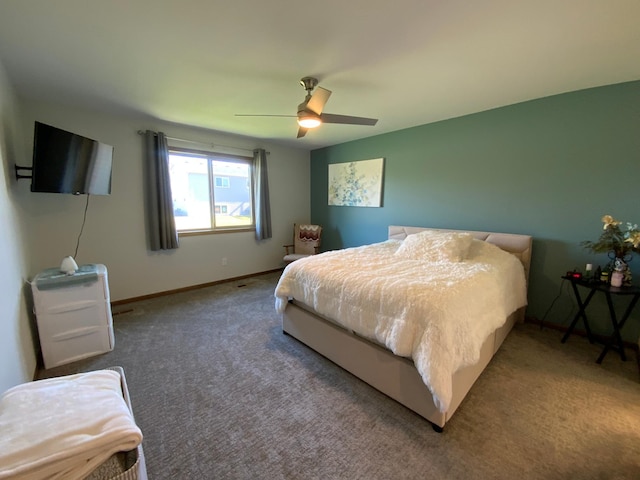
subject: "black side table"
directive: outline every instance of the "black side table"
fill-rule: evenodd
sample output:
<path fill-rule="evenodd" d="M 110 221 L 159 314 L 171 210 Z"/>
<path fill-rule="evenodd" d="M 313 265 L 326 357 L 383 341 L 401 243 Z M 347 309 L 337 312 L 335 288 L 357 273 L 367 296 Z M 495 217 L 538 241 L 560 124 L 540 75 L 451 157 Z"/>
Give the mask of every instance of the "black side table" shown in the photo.
<path fill-rule="evenodd" d="M 592 282 L 584 279 L 567 276 L 561 277 L 570 282 L 575 295 L 579 310 L 562 339 L 560 342 L 565 343 L 572 332 L 579 319 L 582 318 L 588 338 L 591 343 L 595 343 L 590 329 L 585 311 L 596 292 L 601 292 L 605 294 L 613 330 L 612 335 L 605 341 L 605 345 L 601 353 L 596 362 L 600 364 L 609 350 L 613 348 L 618 350 L 622 361 L 626 360 L 623 341 L 620 332 L 634 308 L 640 297 L 640 288 L 635 286 L 621 287 L 613 287 L 609 284 Z M 612 295 L 621 296 L 631 296 L 631 300 L 628 305 L 621 319 L 618 321 L 612 299 Z M 579 286 L 590 291 L 583 303 L 578 287 Z"/>

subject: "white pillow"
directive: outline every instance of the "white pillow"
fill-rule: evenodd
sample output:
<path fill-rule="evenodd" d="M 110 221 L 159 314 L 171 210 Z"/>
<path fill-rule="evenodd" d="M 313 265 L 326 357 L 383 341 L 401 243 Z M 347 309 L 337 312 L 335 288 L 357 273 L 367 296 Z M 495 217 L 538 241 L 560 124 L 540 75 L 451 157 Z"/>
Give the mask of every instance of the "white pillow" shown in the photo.
<path fill-rule="evenodd" d="M 474 237 L 468 233 L 460 232 L 428 231 L 408 235 L 394 254 L 404 258 L 409 259 L 421 260 L 435 262 L 459 262 L 465 259 Z"/>

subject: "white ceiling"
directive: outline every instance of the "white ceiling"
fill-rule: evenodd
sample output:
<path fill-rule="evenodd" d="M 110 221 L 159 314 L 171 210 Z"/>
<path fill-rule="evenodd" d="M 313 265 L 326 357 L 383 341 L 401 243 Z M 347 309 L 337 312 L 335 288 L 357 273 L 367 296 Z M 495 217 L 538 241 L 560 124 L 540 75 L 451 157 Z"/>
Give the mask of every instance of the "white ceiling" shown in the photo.
<path fill-rule="evenodd" d="M 325 146 L 574 90 L 640 79 L 640 0 L 321 0 L 316 2 L 285 0 L 0 0 L 0 59 L 20 96 L 58 101 L 91 108 L 142 113 L 166 121 L 234 133 L 307 149 Z M 295 118 L 238 117 L 234 114 L 294 114 L 306 91 L 298 84 L 301 76 L 316 76 L 323 87 L 333 91 L 324 112 L 378 118 L 376 127 L 326 124 L 297 140 Z"/>

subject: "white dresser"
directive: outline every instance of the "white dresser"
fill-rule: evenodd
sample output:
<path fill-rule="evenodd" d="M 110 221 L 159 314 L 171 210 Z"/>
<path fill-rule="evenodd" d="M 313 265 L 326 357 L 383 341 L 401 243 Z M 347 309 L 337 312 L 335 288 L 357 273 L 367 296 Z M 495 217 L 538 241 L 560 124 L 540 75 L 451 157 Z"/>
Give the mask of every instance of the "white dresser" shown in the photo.
<path fill-rule="evenodd" d="M 111 351 L 115 343 L 106 266 L 99 264 L 80 265 L 75 275 L 64 275 L 58 268 L 46 269 L 35 276 L 31 283 L 41 349 L 45 368 L 51 368 L 88 357 Z"/>

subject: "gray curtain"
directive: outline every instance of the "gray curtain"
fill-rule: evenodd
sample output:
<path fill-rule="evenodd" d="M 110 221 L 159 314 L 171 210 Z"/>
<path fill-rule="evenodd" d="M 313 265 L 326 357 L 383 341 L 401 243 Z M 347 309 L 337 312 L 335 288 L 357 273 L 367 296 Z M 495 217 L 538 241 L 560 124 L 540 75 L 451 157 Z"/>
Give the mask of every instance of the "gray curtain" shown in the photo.
<path fill-rule="evenodd" d="M 152 251 L 176 249 L 179 245 L 173 212 L 173 202 L 171 190 L 169 171 L 169 157 L 167 140 L 165 134 L 147 130 L 145 134 L 145 177 L 147 200 L 146 204 L 149 245 Z"/>
<path fill-rule="evenodd" d="M 271 218 L 268 181 L 266 152 L 263 148 L 254 150 L 253 167 L 252 171 L 254 176 L 253 180 L 254 190 L 255 213 L 256 217 L 255 221 L 256 225 L 256 239 L 261 240 L 272 238 Z"/>

